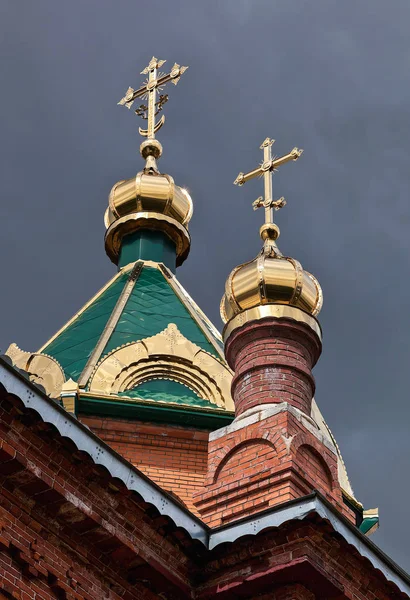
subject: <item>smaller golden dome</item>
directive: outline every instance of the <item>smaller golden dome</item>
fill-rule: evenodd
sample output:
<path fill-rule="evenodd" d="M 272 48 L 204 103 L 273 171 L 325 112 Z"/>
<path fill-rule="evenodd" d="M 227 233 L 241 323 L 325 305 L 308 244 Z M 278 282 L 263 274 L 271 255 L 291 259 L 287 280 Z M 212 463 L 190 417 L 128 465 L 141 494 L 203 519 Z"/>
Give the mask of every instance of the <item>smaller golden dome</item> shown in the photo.
<path fill-rule="evenodd" d="M 181 264 L 188 255 L 190 247 L 190 238 L 187 228 L 193 212 L 193 204 L 189 193 L 183 188 L 175 184 L 173 178 L 169 175 L 160 173 L 156 165 L 156 159 L 162 155 L 162 147 L 157 139 L 149 139 L 142 143 L 140 149 L 142 155 L 146 162 L 145 168 L 131 179 L 118 181 L 113 187 L 109 196 L 109 204 L 104 217 L 106 228 L 105 244 L 107 253 L 113 262 L 117 262 L 123 236 L 143 228 L 162 231 L 176 244 L 177 264 Z"/>
<path fill-rule="evenodd" d="M 276 244 L 276 240 L 279 236 L 279 228 L 274 223 L 266 223 L 261 227 L 260 234 L 264 241 L 264 245 L 260 253 L 254 260 L 238 266 L 231 273 L 226 281 L 225 290 L 221 303 L 221 319 L 226 323 L 243 311 L 259 306 L 270 304 L 286 305 L 298 308 L 312 316 L 316 317 L 321 310 L 323 299 L 322 291 L 318 281 L 313 275 L 303 269 L 298 261 L 290 257 L 283 256 Z"/>

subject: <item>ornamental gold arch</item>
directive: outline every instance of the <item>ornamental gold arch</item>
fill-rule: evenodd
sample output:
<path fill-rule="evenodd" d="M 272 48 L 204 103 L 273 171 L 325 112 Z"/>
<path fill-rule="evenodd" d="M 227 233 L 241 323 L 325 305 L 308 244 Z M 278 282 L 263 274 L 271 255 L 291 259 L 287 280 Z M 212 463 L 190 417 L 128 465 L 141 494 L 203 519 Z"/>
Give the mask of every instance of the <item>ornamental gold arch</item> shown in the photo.
<path fill-rule="evenodd" d="M 123 393 L 145 382 L 155 379 L 169 379 L 185 385 L 196 393 L 199 397 L 227 410 L 235 410 L 230 393 L 232 378 L 232 373 L 226 364 L 187 339 L 181 334 L 176 325 L 171 323 L 166 329 L 156 335 L 137 342 L 132 342 L 112 351 L 98 363 L 91 377 L 89 385 L 89 392 L 99 394 L 114 394 Z"/>

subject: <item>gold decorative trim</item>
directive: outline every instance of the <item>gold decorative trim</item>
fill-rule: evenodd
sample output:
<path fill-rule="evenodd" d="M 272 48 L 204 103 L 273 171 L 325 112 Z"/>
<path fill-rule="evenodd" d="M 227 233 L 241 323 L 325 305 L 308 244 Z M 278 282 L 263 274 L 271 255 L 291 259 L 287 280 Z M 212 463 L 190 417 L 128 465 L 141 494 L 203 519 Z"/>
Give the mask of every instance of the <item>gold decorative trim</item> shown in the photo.
<path fill-rule="evenodd" d="M 176 381 L 185 385 L 196 393 L 199 397 L 227 410 L 235 410 L 230 394 L 230 389 L 232 378 L 232 373 L 226 364 L 187 339 L 181 334 L 176 325 L 171 323 L 166 329 L 156 335 L 137 342 L 127 344 L 113 351 L 100 361 L 91 377 L 89 384 L 89 394 L 118 394 L 134 388 L 144 382 L 154 379 L 168 379 Z"/>
<path fill-rule="evenodd" d="M 157 268 L 158 268 L 161 263 L 156 262 L 151 260 L 139 259 L 138 261 L 134 261 L 120 268 L 121 272 L 126 272 L 132 269 L 136 263 L 137 262 L 142 262 L 144 267 Z"/>
<path fill-rule="evenodd" d="M 28 360 L 32 354 L 32 353 L 25 351 L 21 350 L 15 343 L 11 343 L 5 353 L 5 355 L 9 357 L 12 361 L 14 366 L 20 369 L 26 370 Z"/>
<path fill-rule="evenodd" d="M 323 304 L 323 291 L 317 279 L 314 275 L 307 271 L 305 271 L 306 274 L 311 280 L 315 285 L 317 290 L 317 297 L 316 306 L 312 313 L 312 314 L 315 318 L 320 312 L 322 308 Z"/>
<path fill-rule="evenodd" d="M 274 304 L 266 304 L 245 310 L 234 317 L 225 325 L 223 332 L 223 338 L 225 342 L 234 330 L 248 322 L 258 320 L 269 317 L 278 318 L 288 318 L 308 325 L 318 336 L 320 341 L 322 336 L 319 322 L 312 316 L 298 308 L 284 305 Z"/>
<path fill-rule="evenodd" d="M 73 395 L 77 395 L 79 391 L 79 387 L 78 382 L 74 381 L 71 377 L 62 385 L 61 392 L 61 396 L 68 395 L 66 396 Z"/>
<path fill-rule="evenodd" d="M 31 381 L 42 386 L 50 397 L 55 398 L 59 397 L 62 386 L 65 381 L 65 377 L 63 369 L 56 359 L 45 354 L 24 352 L 14 343 L 10 345 L 5 354 L 10 357 L 16 367 L 25 370 L 29 375 Z"/>
<path fill-rule="evenodd" d="M 344 495 L 352 502 L 360 508 L 364 507 L 360 504 L 354 496 L 354 492 L 352 488 L 341 452 L 336 440 L 330 428 L 324 418 L 316 402 L 315 398 L 313 398 L 311 408 L 311 417 L 321 433 L 332 443 L 336 450 L 338 467 L 338 479 Z"/>
<path fill-rule="evenodd" d="M 226 281 L 225 288 L 225 295 L 228 303 L 234 311 L 240 311 L 241 307 L 237 301 L 233 289 L 233 278 L 236 273 L 244 266 L 250 263 L 245 263 L 234 268 L 231 272 Z"/>
<path fill-rule="evenodd" d="M 221 298 L 220 305 L 220 313 L 221 319 L 224 324 L 228 321 L 228 318 L 225 307 L 226 299 L 225 293 Z"/>
<path fill-rule="evenodd" d="M 97 343 L 84 368 L 79 378 L 78 382 L 80 387 L 85 387 L 89 378 L 117 324 L 120 318 L 142 270 L 144 263 L 143 261 L 137 261 L 130 272 L 128 280 L 125 285 L 109 318 Z"/>
<path fill-rule="evenodd" d="M 352 495 L 341 486 L 342 488 L 342 493 L 344 497 L 348 500 L 359 510 L 363 510 L 363 504 L 359 501 Z M 341 483 L 340 481 L 339 479 L 339 483 Z"/>
<path fill-rule="evenodd" d="M 266 302 L 267 295 L 264 274 L 264 270 L 265 256 L 263 252 L 258 255 L 257 261 L 257 270 L 258 278 L 259 292 L 262 303 Z"/>
<path fill-rule="evenodd" d="M 66 411 L 72 414 L 75 414 L 75 396 L 66 396 L 61 399 L 61 401 L 63 406 Z"/>
<path fill-rule="evenodd" d="M 50 344 L 63 332 L 88 308 L 119 278 L 122 275 L 123 271 L 119 271 L 79 310 L 72 318 L 51 337 L 38 351 L 38 353 L 42 353 L 45 348 Z"/>
<path fill-rule="evenodd" d="M 299 300 L 302 292 L 303 286 L 303 269 L 301 263 L 295 259 L 290 257 L 286 257 L 285 261 L 286 260 L 290 262 L 293 266 L 295 270 L 295 287 L 291 298 L 289 301 L 290 305 L 296 304 Z"/>
<path fill-rule="evenodd" d="M 123 237 L 137 230 L 142 226 L 149 229 L 162 231 L 176 244 L 177 264 L 181 264 L 188 255 L 190 247 L 190 236 L 187 229 L 176 220 L 165 215 L 155 212 L 138 212 L 126 215 L 113 222 L 107 230 L 105 236 L 105 246 L 106 252 L 112 262 L 117 263 Z"/>

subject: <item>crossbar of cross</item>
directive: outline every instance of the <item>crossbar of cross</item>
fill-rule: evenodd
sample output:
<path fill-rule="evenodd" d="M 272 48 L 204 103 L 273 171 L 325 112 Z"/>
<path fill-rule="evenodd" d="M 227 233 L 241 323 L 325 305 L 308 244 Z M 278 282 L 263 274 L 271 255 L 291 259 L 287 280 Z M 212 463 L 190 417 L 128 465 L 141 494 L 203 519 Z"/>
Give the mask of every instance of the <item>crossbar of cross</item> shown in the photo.
<path fill-rule="evenodd" d="M 283 197 L 277 200 L 273 200 L 272 185 L 272 174 L 277 168 L 290 161 L 296 161 L 304 151 L 295 147 L 291 152 L 281 157 L 272 157 L 271 148 L 275 140 L 267 137 L 259 148 L 263 150 L 263 162 L 255 169 L 247 173 L 239 173 L 234 182 L 235 185 L 243 185 L 248 181 L 256 177 L 264 176 L 264 197 L 260 197 L 253 203 L 254 211 L 262 206 L 265 208 L 265 223 L 273 223 L 273 214 L 274 210 L 279 210 L 287 203 Z"/>

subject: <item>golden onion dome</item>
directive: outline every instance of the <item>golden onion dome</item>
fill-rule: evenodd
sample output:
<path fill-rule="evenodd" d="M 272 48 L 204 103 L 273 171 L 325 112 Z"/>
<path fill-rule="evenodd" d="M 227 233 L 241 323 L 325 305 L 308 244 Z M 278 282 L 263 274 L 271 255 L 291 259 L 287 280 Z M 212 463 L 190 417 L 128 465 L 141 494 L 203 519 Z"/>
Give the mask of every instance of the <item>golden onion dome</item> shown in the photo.
<path fill-rule="evenodd" d="M 318 315 L 321 309 L 323 300 L 322 290 L 316 278 L 310 273 L 304 270 L 298 261 L 290 257 L 283 256 L 275 243 L 281 232 L 275 223 L 266 223 L 259 229 L 264 245 L 259 255 L 253 260 L 238 266 L 231 273 L 226 281 L 225 290 L 221 303 L 221 319 L 226 323 L 241 313 L 250 309 L 266 305 L 283 305 L 297 308 L 314 317 Z"/>
<path fill-rule="evenodd" d="M 170 175 L 160 173 L 155 162 L 162 155 L 162 146 L 157 139 L 147 139 L 140 146 L 141 153 L 146 162 L 145 168 L 131 179 L 118 181 L 113 187 L 109 196 L 109 205 L 103 218 L 106 226 L 105 245 L 107 254 L 114 263 L 118 262 L 121 245 L 124 236 L 131 234 L 140 229 L 148 229 L 164 232 L 176 245 L 177 265 L 181 264 L 188 255 L 190 247 L 190 238 L 187 227 L 193 212 L 193 203 L 189 194 L 184 188 L 177 186 Z"/>

